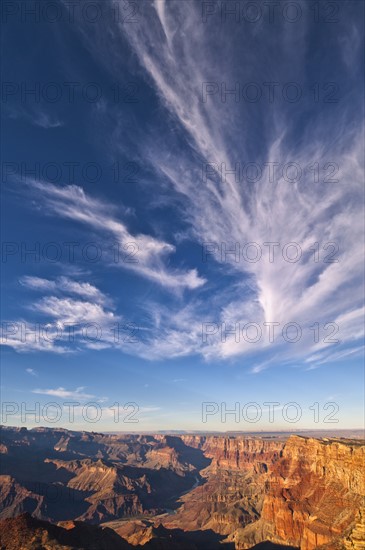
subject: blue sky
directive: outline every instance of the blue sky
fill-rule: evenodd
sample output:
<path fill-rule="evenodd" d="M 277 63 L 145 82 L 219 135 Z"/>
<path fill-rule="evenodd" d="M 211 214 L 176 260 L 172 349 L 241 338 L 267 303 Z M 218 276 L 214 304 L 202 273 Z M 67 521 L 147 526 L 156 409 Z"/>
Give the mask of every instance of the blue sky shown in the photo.
<path fill-rule="evenodd" d="M 279 2 L 276 8 L 255 1 L 248 12 L 247 2 L 164 1 L 76 3 L 71 13 L 69 4 L 60 0 L 34 16 L 26 11 L 26 1 L 4 11 L 2 110 L 3 114 L 2 177 L 2 391 L 3 423 L 36 426 L 34 415 L 22 418 L 21 411 L 50 403 L 60 417 L 53 425 L 40 413 L 39 424 L 98 430 L 237 430 L 362 427 L 364 415 L 363 329 L 363 164 L 363 3 L 355 1 L 337 3 Z M 263 414 L 256 422 L 249 421 L 248 403 Z M 85 408 L 91 403 L 98 422 L 85 421 Z M 229 414 L 222 423 L 223 402 L 228 410 L 239 406 L 239 418 Z M 276 402 L 275 422 L 270 422 L 267 402 Z M 68 401 L 75 405 L 74 422 L 69 421 Z M 138 424 L 124 421 L 133 408 Z M 115 402 L 123 412 L 115 423 Z M 202 422 L 202 407 L 213 412 Z M 323 422 L 331 412 L 338 423 Z"/>

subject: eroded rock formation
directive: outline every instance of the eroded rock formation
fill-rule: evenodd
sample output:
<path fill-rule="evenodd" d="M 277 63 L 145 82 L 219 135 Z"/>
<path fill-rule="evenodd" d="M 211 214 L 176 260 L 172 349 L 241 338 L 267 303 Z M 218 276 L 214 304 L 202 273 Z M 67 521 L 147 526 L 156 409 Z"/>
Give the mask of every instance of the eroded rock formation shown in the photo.
<path fill-rule="evenodd" d="M 3 434 L 1 461 L 3 474 L 0 478 L 0 518 L 11 518 L 26 511 L 39 519 L 60 522 L 79 520 L 90 523 L 107 524 L 134 546 L 148 543 L 156 539 L 203 548 L 205 543 L 243 550 L 264 543 L 310 550 L 364 549 L 365 447 L 361 440 L 338 438 L 318 439 L 298 436 L 269 438 L 236 436 L 164 435 L 110 435 L 43 429 L 36 430 L 4 429 Z"/>

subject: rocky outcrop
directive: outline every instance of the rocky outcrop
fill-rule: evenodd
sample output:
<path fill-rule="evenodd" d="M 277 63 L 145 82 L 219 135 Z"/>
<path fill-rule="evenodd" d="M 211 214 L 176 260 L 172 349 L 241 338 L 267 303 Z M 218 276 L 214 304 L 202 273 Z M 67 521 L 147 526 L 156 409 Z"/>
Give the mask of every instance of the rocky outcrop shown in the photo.
<path fill-rule="evenodd" d="M 344 548 L 347 550 L 361 550 L 365 549 L 365 507 L 362 507 L 357 515 L 355 519 L 355 524 L 351 531 L 351 532 L 344 542 Z"/>
<path fill-rule="evenodd" d="M 275 463 L 280 456 L 285 443 L 275 440 L 268 440 L 257 438 L 252 438 L 240 436 L 236 437 L 212 436 L 203 437 L 199 436 L 181 436 L 181 439 L 188 445 L 202 450 L 207 458 L 212 458 L 214 466 L 216 470 L 222 469 L 239 470 L 254 470 L 266 472 L 271 465 Z"/>
<path fill-rule="evenodd" d="M 67 528 L 51 524 L 51 523 L 34 518 L 29 514 L 25 513 L 16 518 L 0 521 L 0 547 L 5 550 L 73 550 L 77 549 L 100 550 L 125 550 L 134 548 L 116 534 L 113 530 L 94 526 L 76 522 L 67 526 Z"/>
<path fill-rule="evenodd" d="M 257 438 L 210 436 L 205 437 L 195 436 L 181 436 L 186 444 L 202 450 L 207 458 L 212 459 L 209 467 L 202 471 L 202 481 L 197 487 L 181 498 L 182 505 L 175 515 L 164 520 L 164 524 L 171 528 L 208 529 L 227 536 L 259 519 L 263 503 L 269 472 L 273 466 L 280 458 L 284 445 L 283 441 L 270 441 Z"/>
<path fill-rule="evenodd" d="M 340 438 L 286 437 L 203 436 L 197 435 L 114 435 L 56 430 L 31 430 L 7 429 L 3 438 L 6 451 L 1 457 L 4 476 L 0 477 L 0 515 L 8 518 L 27 510 L 39 518 L 55 521 L 83 520 L 92 523 L 104 523 L 124 518 L 119 534 L 127 533 L 133 544 L 152 543 L 159 528 L 158 540 L 168 539 L 173 531 L 174 543 L 186 542 L 185 532 L 204 538 L 203 543 L 218 544 L 242 550 L 264 543 L 310 550 L 321 549 L 325 550 L 364 549 L 364 483 L 365 447 L 360 441 Z M 125 521 L 138 516 L 141 523 Z M 197 542 L 189 538 L 189 544 Z"/>
<path fill-rule="evenodd" d="M 29 490 L 17 482 L 10 475 L 0 475 L 0 517 L 1 519 L 13 517 L 24 512 L 28 512 L 36 516 L 41 517 L 44 510 L 44 497 Z"/>
<path fill-rule="evenodd" d="M 358 516 L 365 494 L 364 466 L 365 462 L 365 447 L 355 440 L 317 439 L 292 436 L 285 442 L 256 440 L 237 438 L 190 438 L 189 443 L 202 449 L 207 456 L 212 457 L 212 463 L 206 474 L 206 483 L 182 498 L 182 506 L 174 517 L 164 520 L 168 526 L 191 528 L 211 528 L 218 532 L 228 534 L 227 540 L 234 541 L 237 549 L 246 549 L 255 544 L 265 540 L 280 544 L 287 544 L 305 550 L 314 550 L 320 547 L 331 549 L 343 548 L 343 535 L 353 529 L 352 539 L 348 538 L 347 545 L 357 543 L 364 537 L 361 524 L 362 516 Z M 202 502 L 197 498 L 199 491 L 202 496 Z"/>
<path fill-rule="evenodd" d="M 282 458 L 273 468 L 261 515 L 261 521 L 270 524 L 271 540 L 285 541 L 298 546 L 303 550 L 312 550 L 337 539 L 351 527 L 365 495 L 364 469 L 365 459 L 365 446 L 335 441 L 320 441 L 292 436 L 285 445 Z"/>
<path fill-rule="evenodd" d="M 220 544 L 220 538 L 212 532 L 186 533 L 182 531 L 171 531 L 160 525 L 155 527 L 151 524 L 145 526 L 139 534 L 142 543 L 130 544 L 113 530 L 107 527 L 100 527 L 76 521 L 62 522 L 57 525 L 34 518 L 28 514 L 22 514 L 16 518 L 0 521 L 0 549 L 5 550 L 150 550 L 221 550 L 222 546 L 228 550 L 232 550 L 232 545 Z M 270 548 L 265 550 L 279 550 L 279 546 Z"/>
<path fill-rule="evenodd" d="M 162 511 L 178 496 L 190 489 L 194 484 L 200 468 L 209 464 L 202 452 L 186 446 L 180 438 L 167 436 L 107 435 L 95 433 L 69 432 L 65 430 L 31 430 L 5 429 L 2 434 L 8 449 L 7 455 L 2 455 L 2 470 L 7 476 L 0 480 L 0 517 L 11 517 L 26 511 L 42 519 L 53 521 L 77 519 L 97 523 L 122 517 L 134 517 L 142 514 L 153 515 Z"/>

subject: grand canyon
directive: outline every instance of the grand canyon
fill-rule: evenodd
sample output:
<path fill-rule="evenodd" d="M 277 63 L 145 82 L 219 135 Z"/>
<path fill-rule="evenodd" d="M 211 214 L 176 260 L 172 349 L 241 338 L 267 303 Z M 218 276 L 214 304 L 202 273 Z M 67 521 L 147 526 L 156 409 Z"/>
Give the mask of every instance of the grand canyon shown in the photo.
<path fill-rule="evenodd" d="M 0 4 L 1 35 L 0 136 L 1 140 L 0 245 L 0 550 L 365 550 L 365 272 L 364 268 L 365 142 L 365 0 L 3 0 Z"/>
<path fill-rule="evenodd" d="M 3 550 L 76 548 L 96 549 L 208 549 L 223 548 L 241 550 L 254 549 L 357 550 L 365 548 L 365 481 L 364 477 L 365 441 L 357 437 L 291 435 L 287 434 L 271 435 L 107 434 L 44 428 L 31 429 L 3 427 L 1 441 L 0 546 Z"/>

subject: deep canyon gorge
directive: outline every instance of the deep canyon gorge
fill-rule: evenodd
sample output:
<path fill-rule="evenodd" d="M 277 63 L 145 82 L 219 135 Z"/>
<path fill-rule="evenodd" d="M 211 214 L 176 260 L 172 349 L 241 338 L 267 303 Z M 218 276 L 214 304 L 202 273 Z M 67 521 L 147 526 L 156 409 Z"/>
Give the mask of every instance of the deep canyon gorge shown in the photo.
<path fill-rule="evenodd" d="M 241 550 L 256 548 L 296 548 L 302 550 L 365 549 L 365 482 L 364 478 L 365 450 L 364 440 L 339 437 L 270 436 L 216 435 L 149 435 L 103 434 L 43 428 L 28 429 L 7 427 L 2 429 L 0 491 L 1 549 L 19 548 L 150 548 L 211 549 L 223 547 Z"/>

